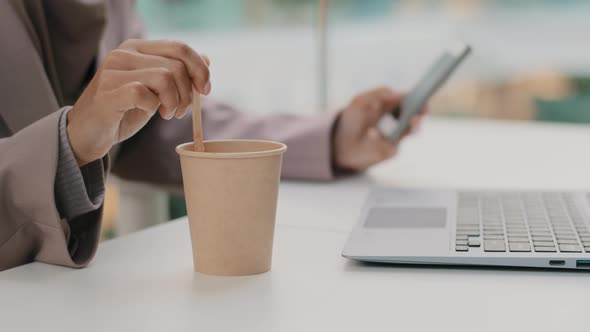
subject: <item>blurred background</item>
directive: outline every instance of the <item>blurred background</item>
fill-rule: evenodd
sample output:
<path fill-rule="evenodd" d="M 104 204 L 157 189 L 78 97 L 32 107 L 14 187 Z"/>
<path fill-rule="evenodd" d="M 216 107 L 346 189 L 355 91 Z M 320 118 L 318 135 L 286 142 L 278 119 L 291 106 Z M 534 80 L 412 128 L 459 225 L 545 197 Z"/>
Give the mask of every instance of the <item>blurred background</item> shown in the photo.
<path fill-rule="evenodd" d="M 212 96 L 245 111 L 310 114 L 341 108 L 358 92 L 380 85 L 388 85 L 400 90 L 409 90 L 444 47 L 455 40 L 463 40 L 472 45 L 474 52 L 429 105 L 433 116 L 480 117 L 526 121 L 551 121 L 590 124 L 590 49 L 587 39 L 590 28 L 590 1 L 584 0 L 247 0 L 222 1 L 206 0 L 137 0 L 137 9 L 145 24 L 146 37 L 183 40 L 212 59 Z M 146 186 L 113 181 L 109 186 L 105 232 L 107 238 L 179 216 L 184 213 L 183 200 L 155 190 L 145 192 Z"/>

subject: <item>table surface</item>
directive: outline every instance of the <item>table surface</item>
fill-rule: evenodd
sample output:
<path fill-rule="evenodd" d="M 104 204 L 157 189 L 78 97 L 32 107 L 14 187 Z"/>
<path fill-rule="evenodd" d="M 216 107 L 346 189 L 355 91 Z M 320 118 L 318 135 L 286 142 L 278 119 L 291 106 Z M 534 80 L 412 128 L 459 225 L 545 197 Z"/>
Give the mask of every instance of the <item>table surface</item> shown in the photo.
<path fill-rule="evenodd" d="M 280 191 L 272 272 L 252 277 L 214 277 L 193 273 L 187 221 L 182 219 L 102 243 L 96 258 L 88 268 L 80 270 L 34 263 L 0 273 L 0 325 L 14 330 L 75 331 L 123 331 L 303 331 L 416 330 L 495 331 L 499 330 L 546 331 L 587 330 L 590 298 L 590 274 L 582 272 L 553 272 L 538 270 L 446 268 L 370 265 L 350 261 L 339 256 L 348 232 L 355 221 L 366 194 L 372 185 L 385 185 L 409 188 L 464 188 L 589 189 L 590 156 L 583 151 L 583 142 L 590 142 L 590 131 L 581 126 L 432 119 L 426 121 L 422 132 L 406 141 L 398 157 L 375 168 L 366 174 L 329 183 L 283 182 Z"/>

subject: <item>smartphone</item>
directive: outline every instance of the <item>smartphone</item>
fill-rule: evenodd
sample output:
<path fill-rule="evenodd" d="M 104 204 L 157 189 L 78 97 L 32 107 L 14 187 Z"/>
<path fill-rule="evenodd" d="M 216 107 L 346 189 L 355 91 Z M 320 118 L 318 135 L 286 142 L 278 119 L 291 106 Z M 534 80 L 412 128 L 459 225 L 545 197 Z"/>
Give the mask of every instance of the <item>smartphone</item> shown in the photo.
<path fill-rule="evenodd" d="M 412 118 L 422 110 L 430 98 L 445 82 L 448 78 L 471 51 L 471 47 L 464 43 L 457 43 L 444 50 L 442 54 L 434 63 L 414 88 L 404 98 L 400 106 L 382 118 L 379 123 L 379 127 L 385 136 L 393 140 L 399 140 L 403 134 L 409 128 Z M 395 121 L 397 114 L 400 118 Z"/>

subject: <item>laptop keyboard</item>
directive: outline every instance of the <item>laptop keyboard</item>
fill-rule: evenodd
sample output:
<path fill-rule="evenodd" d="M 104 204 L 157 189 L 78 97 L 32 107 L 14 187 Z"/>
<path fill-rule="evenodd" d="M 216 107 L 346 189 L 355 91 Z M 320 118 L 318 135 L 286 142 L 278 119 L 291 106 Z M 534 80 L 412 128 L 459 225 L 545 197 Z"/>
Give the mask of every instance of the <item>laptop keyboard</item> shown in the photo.
<path fill-rule="evenodd" d="M 522 193 L 516 192 L 502 193 L 480 192 L 461 192 L 458 197 L 458 209 L 455 248 L 456 252 L 466 252 L 483 247 L 484 252 L 551 253 L 590 253 L 590 231 L 585 215 L 578 207 L 572 194 L 564 193 L 540 193 L 530 192 Z"/>

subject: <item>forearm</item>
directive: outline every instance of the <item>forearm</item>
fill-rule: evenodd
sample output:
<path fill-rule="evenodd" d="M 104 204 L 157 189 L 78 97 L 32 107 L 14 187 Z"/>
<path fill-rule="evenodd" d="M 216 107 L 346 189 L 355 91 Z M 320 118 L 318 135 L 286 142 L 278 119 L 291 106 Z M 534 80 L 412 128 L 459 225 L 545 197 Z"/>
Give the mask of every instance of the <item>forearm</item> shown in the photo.
<path fill-rule="evenodd" d="M 284 143 L 289 147 L 284 157 L 282 174 L 284 178 L 314 180 L 333 180 L 332 149 L 332 132 L 338 113 L 332 112 L 311 116 L 303 116 L 291 114 L 279 113 L 267 115 L 260 115 L 249 113 L 239 112 L 232 108 L 218 103 L 211 103 L 208 112 L 203 113 L 203 120 L 205 124 L 205 134 L 207 139 L 218 139 L 239 138 L 273 140 Z"/>
<path fill-rule="evenodd" d="M 292 179 L 329 180 L 333 178 L 331 142 L 332 127 L 336 118 L 337 113 L 328 113 L 312 117 L 305 117 L 286 114 L 262 115 L 240 112 L 225 105 L 203 100 L 203 126 L 205 139 L 263 139 L 284 142 L 288 147 L 283 164 L 283 177 Z M 192 120 L 190 115 L 182 119 L 167 121 L 155 116 L 136 136 L 123 143 L 113 164 L 114 173 L 126 179 L 151 183 L 166 186 L 180 186 L 182 182 L 179 159 L 175 151 L 175 146 L 192 140 Z"/>
<path fill-rule="evenodd" d="M 90 261 L 96 250 L 100 235 L 100 223 L 105 194 L 106 175 L 108 170 L 108 155 L 101 159 L 96 160 L 83 166 L 79 167 L 67 134 L 67 114 L 70 109 L 66 109 L 60 119 L 59 126 L 59 143 L 58 162 L 55 183 L 55 189 L 56 207 L 60 216 L 67 224 L 67 238 L 69 254 L 76 263 L 86 263 Z"/>
<path fill-rule="evenodd" d="M 104 200 L 105 188 L 105 162 L 101 159 L 92 162 L 82 167 L 79 167 L 69 142 L 66 128 L 67 122 L 67 113 L 70 109 L 66 108 L 60 119 L 58 132 L 59 132 L 58 162 L 55 183 L 56 205 L 61 217 L 67 220 L 73 220 L 78 217 L 92 211 L 99 209 Z"/>

